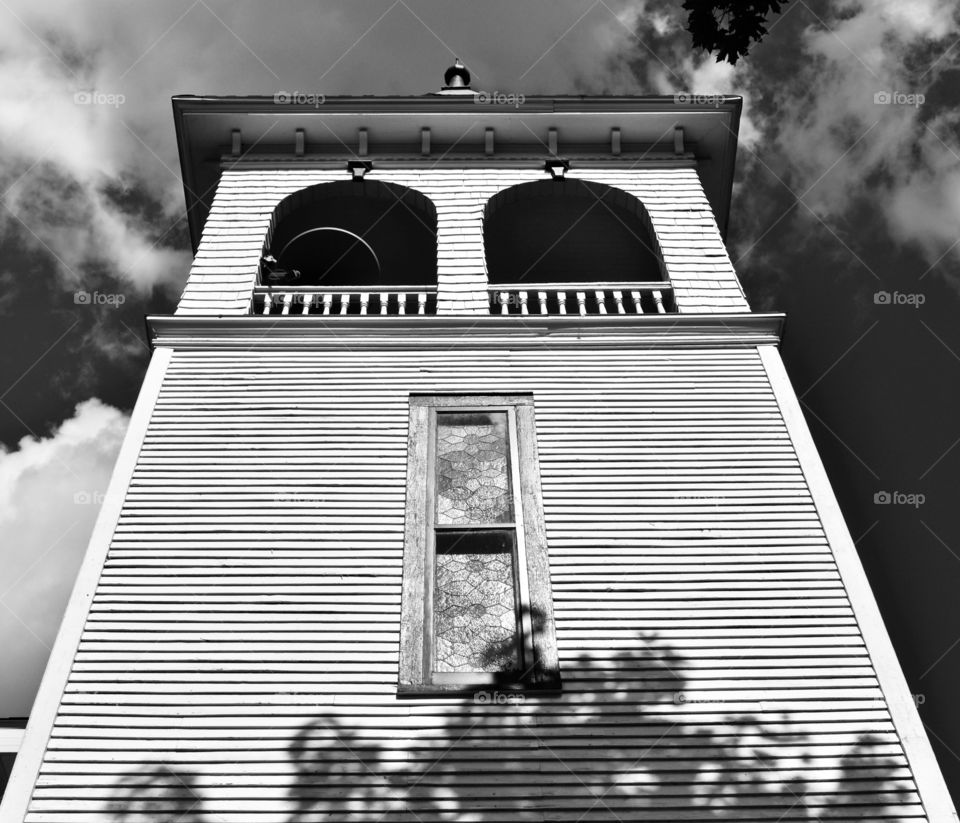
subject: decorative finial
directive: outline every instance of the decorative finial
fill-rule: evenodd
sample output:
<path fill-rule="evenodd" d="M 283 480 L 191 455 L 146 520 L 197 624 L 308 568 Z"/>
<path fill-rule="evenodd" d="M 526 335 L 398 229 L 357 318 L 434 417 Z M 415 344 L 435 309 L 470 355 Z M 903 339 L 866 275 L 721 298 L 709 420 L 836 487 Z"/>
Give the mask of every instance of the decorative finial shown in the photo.
<path fill-rule="evenodd" d="M 469 72 L 459 58 L 455 58 L 454 64 L 447 69 L 444 74 L 444 88 L 469 88 L 471 77 Z"/>

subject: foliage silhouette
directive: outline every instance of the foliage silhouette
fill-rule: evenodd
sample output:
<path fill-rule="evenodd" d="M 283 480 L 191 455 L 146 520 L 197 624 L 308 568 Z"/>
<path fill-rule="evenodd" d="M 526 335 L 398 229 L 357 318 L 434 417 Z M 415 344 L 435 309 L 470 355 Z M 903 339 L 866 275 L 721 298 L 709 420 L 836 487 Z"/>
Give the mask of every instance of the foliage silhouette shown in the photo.
<path fill-rule="evenodd" d="M 151 764 L 132 772 L 125 777 L 118 793 L 111 805 L 117 810 L 115 817 L 116 823 L 133 823 L 145 819 L 183 823 L 202 823 L 208 819 L 204 811 L 204 801 L 202 791 L 196 783 L 196 777 L 185 768 L 175 769 L 163 764 Z"/>
<path fill-rule="evenodd" d="M 727 61 L 735 65 L 739 58 L 748 54 L 749 48 L 755 43 L 759 43 L 767 33 L 766 22 L 768 14 L 781 12 L 781 6 L 790 0 L 706 0 L 684 0 L 683 7 L 688 13 L 687 27 L 692 36 L 693 46 L 716 54 L 717 62 Z"/>
<path fill-rule="evenodd" d="M 426 823 L 471 817 L 482 820 L 733 820 L 770 821 L 879 819 L 897 813 L 893 807 L 915 790 L 909 773 L 890 756 L 890 744 L 872 735 L 809 733 L 786 713 L 739 711 L 726 699 L 711 699 L 705 673 L 655 634 L 641 634 L 634 645 L 605 656 L 585 654 L 564 661 L 563 695 L 461 696 L 457 698 L 388 700 L 381 696 L 317 716 L 301 728 L 286 746 L 290 764 L 279 784 L 289 806 L 281 813 L 290 823 L 327 820 L 343 823 Z M 127 775 L 113 804 L 118 823 L 146 820 L 185 823 L 231 819 L 235 814 L 253 811 L 245 798 L 257 799 L 266 774 L 204 774 L 187 764 L 174 769 L 156 765 Z M 233 800 L 204 798 L 200 784 L 240 788 Z M 418 727 L 406 723 L 407 712 L 424 720 Z M 828 760 L 816 756 L 826 749 L 837 754 Z M 278 807 L 284 799 L 273 791 Z"/>

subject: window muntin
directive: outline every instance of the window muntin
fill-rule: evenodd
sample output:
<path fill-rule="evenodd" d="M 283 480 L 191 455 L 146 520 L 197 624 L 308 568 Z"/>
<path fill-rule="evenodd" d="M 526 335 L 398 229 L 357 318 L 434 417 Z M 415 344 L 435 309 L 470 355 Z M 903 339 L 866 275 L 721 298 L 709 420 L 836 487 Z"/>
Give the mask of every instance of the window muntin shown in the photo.
<path fill-rule="evenodd" d="M 401 634 L 400 692 L 460 692 L 485 686 L 522 689 L 559 687 L 553 620 L 534 435 L 532 396 L 411 396 L 410 452 Z"/>

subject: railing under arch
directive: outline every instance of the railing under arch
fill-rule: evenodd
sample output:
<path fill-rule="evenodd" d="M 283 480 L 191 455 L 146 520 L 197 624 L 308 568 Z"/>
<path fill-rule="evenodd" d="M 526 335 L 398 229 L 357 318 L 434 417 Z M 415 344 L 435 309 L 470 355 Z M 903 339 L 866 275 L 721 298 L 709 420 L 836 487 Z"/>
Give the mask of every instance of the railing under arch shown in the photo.
<path fill-rule="evenodd" d="M 294 286 L 254 287 L 252 313 L 259 315 L 394 315 L 417 314 L 423 315 L 436 313 L 437 291 L 435 286 L 365 286 L 324 288 L 316 286 L 298 287 Z"/>
<path fill-rule="evenodd" d="M 608 282 L 493 284 L 488 287 L 490 313 L 496 315 L 638 315 L 672 313 L 677 311 L 671 284 L 663 281 L 646 282 Z"/>

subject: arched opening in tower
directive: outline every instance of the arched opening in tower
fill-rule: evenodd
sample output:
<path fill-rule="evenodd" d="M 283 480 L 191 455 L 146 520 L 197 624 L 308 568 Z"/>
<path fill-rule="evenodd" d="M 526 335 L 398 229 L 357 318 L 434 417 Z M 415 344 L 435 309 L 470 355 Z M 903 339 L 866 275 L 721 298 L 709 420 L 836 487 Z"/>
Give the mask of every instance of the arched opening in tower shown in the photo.
<path fill-rule="evenodd" d="M 484 222 L 484 238 L 489 279 L 492 284 L 659 281 L 664 279 L 662 258 L 643 206 L 635 197 L 613 187 L 577 180 L 549 180 L 518 185 L 499 193 L 487 205 Z"/>
<path fill-rule="evenodd" d="M 436 234 L 436 210 L 430 200 L 412 189 L 379 181 L 338 181 L 314 186 L 294 193 L 278 205 L 265 249 L 261 278 L 265 285 L 352 287 L 436 286 L 437 273 Z"/>

